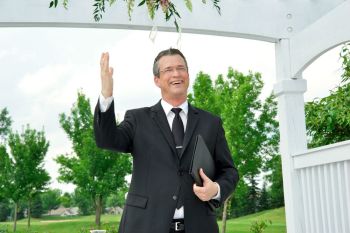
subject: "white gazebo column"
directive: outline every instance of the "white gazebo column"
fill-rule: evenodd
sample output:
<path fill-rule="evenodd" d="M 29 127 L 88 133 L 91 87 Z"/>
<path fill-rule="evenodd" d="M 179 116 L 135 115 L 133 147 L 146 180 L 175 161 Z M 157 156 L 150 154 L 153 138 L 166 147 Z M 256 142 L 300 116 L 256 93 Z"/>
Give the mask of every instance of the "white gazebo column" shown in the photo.
<path fill-rule="evenodd" d="M 292 75 L 291 71 L 290 48 L 288 39 L 281 39 L 276 45 L 276 68 L 277 82 L 274 87 L 274 92 L 278 100 L 278 111 L 280 134 L 280 151 L 282 160 L 283 178 L 285 205 L 287 228 L 287 233 L 306 233 L 302 206 L 303 206 L 301 194 L 301 186 L 297 171 L 294 168 L 294 164 L 293 157 L 296 153 L 305 152 L 307 148 L 306 131 L 305 120 L 304 101 L 303 94 L 306 90 L 306 80 L 301 79 L 301 75 L 298 77 Z"/>

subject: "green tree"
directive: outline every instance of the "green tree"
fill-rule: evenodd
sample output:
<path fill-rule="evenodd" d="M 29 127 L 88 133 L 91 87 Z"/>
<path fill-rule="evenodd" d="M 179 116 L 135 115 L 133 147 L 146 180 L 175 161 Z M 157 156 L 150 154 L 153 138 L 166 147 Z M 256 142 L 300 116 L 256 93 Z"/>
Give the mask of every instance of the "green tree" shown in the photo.
<path fill-rule="evenodd" d="M 59 155 L 56 160 L 60 165 L 60 180 L 66 182 L 71 182 L 81 189 L 84 193 L 88 193 L 93 201 L 95 209 L 95 224 L 100 225 L 100 219 L 103 207 L 102 208 L 103 199 L 113 192 L 123 187 L 126 181 L 124 177 L 131 172 L 131 164 L 130 157 L 119 153 L 114 153 L 97 148 L 94 138 L 93 129 L 93 115 L 91 110 L 90 103 L 83 93 L 79 91 L 77 101 L 72 107 L 70 115 L 60 114 L 60 122 L 61 126 L 67 134 L 73 145 L 74 154 L 70 155 Z"/>
<path fill-rule="evenodd" d="M 257 185 L 258 185 L 255 177 L 250 177 L 248 187 L 247 204 L 247 208 L 248 214 L 257 212 L 258 210 L 258 205 L 260 190 Z"/>
<path fill-rule="evenodd" d="M 60 201 L 61 191 L 58 189 L 48 189 L 48 190 L 44 192 L 40 195 L 41 197 L 43 209 L 44 212 L 48 212 L 49 210 L 56 209 L 59 207 L 61 202 Z"/>
<path fill-rule="evenodd" d="M 40 218 L 44 212 L 43 205 L 41 198 L 41 196 L 40 195 L 36 195 L 32 201 L 31 213 L 32 217 L 36 218 Z"/>
<path fill-rule="evenodd" d="M 12 121 L 8 111 L 7 108 L 5 108 L 0 111 L 0 143 L 5 143 L 7 137 L 11 130 L 11 127 Z"/>
<path fill-rule="evenodd" d="M 259 199 L 258 210 L 261 211 L 270 209 L 270 207 L 269 194 L 267 190 L 267 185 L 265 181 L 263 184 L 262 190 L 261 188 Z"/>
<path fill-rule="evenodd" d="M 59 201 L 60 199 L 60 203 L 63 207 L 67 208 L 72 207 L 73 203 L 73 196 L 69 193 L 65 192 L 61 197 L 60 195 Z"/>
<path fill-rule="evenodd" d="M 16 232 L 17 220 L 17 216 L 19 209 L 19 204 L 20 200 L 24 197 L 26 190 L 23 182 L 21 182 L 22 176 L 21 171 L 15 165 L 14 161 L 10 157 L 4 145 L 0 145 L 0 192 L 2 197 L 6 199 L 10 199 L 14 202 L 13 218 L 14 222 L 13 231 Z"/>
<path fill-rule="evenodd" d="M 0 222 L 6 221 L 8 216 L 9 216 L 11 212 L 10 205 L 9 201 L 5 199 L 1 199 L 0 197 Z"/>
<path fill-rule="evenodd" d="M 13 160 L 12 171 L 16 184 L 15 189 L 19 189 L 21 195 L 17 195 L 13 199 L 15 203 L 22 198 L 26 199 L 28 206 L 28 228 L 30 227 L 31 215 L 31 206 L 33 198 L 45 189 L 51 179 L 44 167 L 44 159 L 48 149 L 49 143 L 45 137 L 44 131 L 38 131 L 30 128 L 28 124 L 21 134 L 17 133 L 11 133 L 9 137 L 9 146 Z"/>
<path fill-rule="evenodd" d="M 342 76 L 341 74 L 342 79 L 342 83 L 345 84 L 349 83 L 350 81 L 350 42 L 348 42 L 344 44 L 340 53 L 340 55 L 339 53 L 342 63 Z"/>
<path fill-rule="evenodd" d="M 276 153 L 267 155 L 265 154 L 277 151 L 278 143 L 276 140 L 278 132 L 278 124 L 275 119 L 276 115 L 276 103 L 272 94 L 264 101 L 259 99 L 263 86 L 263 82 L 260 74 L 250 72 L 246 75 L 230 68 L 226 77 L 219 75 L 214 84 L 209 76 L 201 72 L 197 75 L 196 79 L 193 85 L 193 94 L 189 94 L 189 102 L 196 106 L 207 110 L 217 115 L 220 115 L 223 121 L 226 137 L 236 165 L 239 171 L 242 182 L 252 181 L 257 175 L 261 173 L 265 160 L 276 156 Z M 247 185 L 239 185 L 232 200 L 235 203 L 242 198 L 236 195 L 247 195 Z M 223 224 L 225 225 L 226 217 L 226 213 L 223 213 Z M 242 199 L 240 205 L 248 203 Z M 247 213 L 248 207 L 241 206 Z M 226 200 L 225 206 L 229 204 Z M 240 209 L 236 214 L 241 213 Z M 255 199 L 253 203 L 258 203 Z M 231 211 L 235 212 L 234 207 Z"/>
<path fill-rule="evenodd" d="M 324 98 L 319 99 L 315 99 L 305 105 L 307 134 L 309 139 L 309 147 L 313 148 L 338 142 L 348 140 L 350 139 L 350 110 L 349 112 L 350 101 L 350 43 L 348 43 L 343 46 L 340 56 L 342 63 L 342 67 L 343 71 L 342 76 L 342 81 L 338 87 L 331 91 L 330 95 Z"/>
<path fill-rule="evenodd" d="M 109 207 L 117 207 L 115 206 L 123 207 L 125 203 L 125 196 L 127 192 L 127 187 L 123 187 L 125 188 L 121 188 L 118 192 L 113 193 L 107 197 L 106 206 Z"/>
<path fill-rule="evenodd" d="M 77 187 L 74 192 L 73 195 L 73 202 L 75 207 L 76 205 L 79 209 L 79 214 L 82 215 L 89 215 L 92 213 L 93 213 L 94 208 L 93 204 L 93 200 L 90 194 L 85 192 L 81 188 Z"/>
<path fill-rule="evenodd" d="M 232 198 L 233 200 L 226 204 L 230 205 L 231 213 L 228 213 L 228 217 L 238 217 L 244 215 L 245 215 L 249 212 L 247 210 L 248 202 L 248 198 L 247 200 L 249 189 L 248 183 L 240 181 L 237 186 L 234 194 Z"/>
<path fill-rule="evenodd" d="M 7 198 L 6 184 L 8 178 L 6 173 L 9 165 L 11 164 L 8 160 L 9 157 L 6 150 L 6 140 L 8 136 L 8 135 L 11 131 L 11 127 L 12 121 L 7 109 L 5 108 L 0 111 L 0 201 L 5 201 Z"/>
<path fill-rule="evenodd" d="M 338 142 L 348 140 L 350 139 L 350 115 L 349 111 L 350 101 L 350 84 L 344 84 L 346 85 L 338 86 L 335 90 L 331 91 L 330 95 L 324 98 L 320 99 L 316 99 L 311 102 L 305 104 L 306 119 L 307 133 L 310 139 L 309 143 L 309 147 L 313 148 Z"/>
<path fill-rule="evenodd" d="M 284 198 L 283 185 L 282 168 L 281 159 L 280 155 L 273 157 L 265 163 L 265 171 L 271 171 L 271 173 L 267 175 L 266 176 L 267 182 L 268 180 L 271 184 L 271 185 L 268 189 L 268 191 L 270 199 L 270 207 L 273 208 L 277 208 L 283 206 L 284 206 Z"/>

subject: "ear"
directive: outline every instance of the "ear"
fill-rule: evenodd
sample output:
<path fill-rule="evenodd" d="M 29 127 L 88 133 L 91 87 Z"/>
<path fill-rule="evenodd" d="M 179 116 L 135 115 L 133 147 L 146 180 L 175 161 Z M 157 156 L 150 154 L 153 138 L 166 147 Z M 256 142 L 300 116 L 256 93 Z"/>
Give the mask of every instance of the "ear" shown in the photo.
<path fill-rule="evenodd" d="M 155 85 L 159 87 L 160 89 L 160 77 L 156 76 L 154 76 L 154 81 Z"/>

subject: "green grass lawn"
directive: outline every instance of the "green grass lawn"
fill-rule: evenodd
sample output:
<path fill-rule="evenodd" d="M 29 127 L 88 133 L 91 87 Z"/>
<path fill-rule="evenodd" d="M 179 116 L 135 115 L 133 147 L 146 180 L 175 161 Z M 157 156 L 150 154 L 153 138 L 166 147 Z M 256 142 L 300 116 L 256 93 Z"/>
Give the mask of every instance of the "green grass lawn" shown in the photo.
<path fill-rule="evenodd" d="M 89 229 L 94 229 L 94 216 L 84 216 L 82 217 L 47 217 L 39 219 L 32 219 L 31 231 L 27 231 L 27 220 L 25 219 L 18 221 L 17 226 L 17 233 L 25 233 L 29 232 L 34 233 L 87 233 Z M 286 231 L 284 207 L 278 209 L 270 210 L 230 220 L 227 223 L 226 233 L 250 233 L 250 227 L 252 222 L 262 220 L 271 220 L 272 224 L 267 227 L 264 233 L 285 233 Z M 103 215 L 102 218 L 103 228 L 105 229 L 112 226 L 116 229 L 120 220 L 120 216 L 112 215 Z M 2 233 L 1 229 L 7 228 L 12 233 L 13 224 L 11 221 L 6 223 L 0 223 L 0 233 Z M 221 229 L 222 224 L 219 220 L 219 225 Z"/>
<path fill-rule="evenodd" d="M 227 224 L 226 231 L 226 233 L 250 233 L 250 227 L 252 223 L 252 222 L 256 221 L 265 220 L 271 220 L 272 224 L 268 226 L 264 232 L 265 233 L 286 233 L 285 215 L 285 211 L 284 208 L 277 208 L 279 209 L 268 210 L 238 218 L 229 220 Z M 220 221 L 219 223 L 220 229 L 222 224 Z"/>

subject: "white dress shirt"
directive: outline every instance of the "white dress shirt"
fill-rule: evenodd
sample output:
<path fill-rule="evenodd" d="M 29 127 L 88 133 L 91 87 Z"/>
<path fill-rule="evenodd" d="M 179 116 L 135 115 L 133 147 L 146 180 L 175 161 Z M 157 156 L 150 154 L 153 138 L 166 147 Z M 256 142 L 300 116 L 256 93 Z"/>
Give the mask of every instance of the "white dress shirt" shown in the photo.
<path fill-rule="evenodd" d="M 171 111 L 172 107 L 173 109 L 174 107 L 162 99 L 161 101 L 161 105 L 164 111 L 168 121 L 170 128 L 171 130 L 172 128 L 172 123 L 175 117 L 175 113 Z M 184 130 L 186 130 L 187 123 L 188 109 L 188 104 L 187 99 L 185 102 L 178 106 L 176 106 L 176 108 L 180 108 L 183 110 L 180 112 L 180 116 L 184 126 Z M 101 94 L 100 95 L 99 100 L 101 113 L 102 112 L 106 112 L 110 106 L 113 100 L 113 96 L 106 98 Z M 176 219 L 180 219 L 184 218 L 184 208 L 183 206 L 178 209 L 175 209 L 174 217 L 172 218 Z M 221 196 L 220 193 L 220 186 L 216 183 L 215 183 L 218 187 L 218 192 L 216 196 L 211 199 L 214 199 L 219 200 Z"/>

